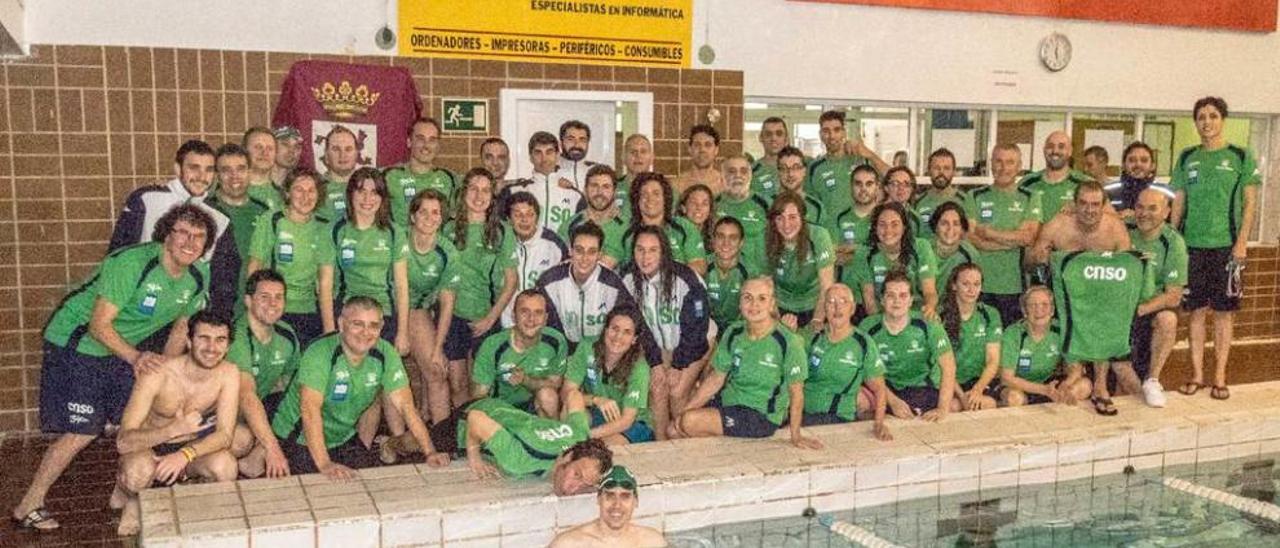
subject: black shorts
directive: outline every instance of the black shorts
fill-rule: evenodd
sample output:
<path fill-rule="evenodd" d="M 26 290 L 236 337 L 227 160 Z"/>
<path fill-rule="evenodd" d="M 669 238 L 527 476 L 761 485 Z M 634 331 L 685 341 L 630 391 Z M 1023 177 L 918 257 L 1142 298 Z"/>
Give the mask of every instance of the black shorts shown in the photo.
<path fill-rule="evenodd" d="M 835 413 L 807 413 L 803 415 L 802 426 L 814 426 L 836 424 L 841 424 L 853 422 L 840 417 Z"/>
<path fill-rule="evenodd" d="M 1002 322 L 1005 327 L 1009 326 L 1023 318 L 1023 314 L 1020 306 L 1020 294 L 995 294 L 983 292 L 980 297 L 981 302 L 997 309 L 1001 317 Z"/>
<path fill-rule="evenodd" d="M 998 376 L 989 381 L 987 388 L 982 394 L 997 399 L 1002 386 Z M 962 391 L 967 392 L 972 389 L 979 379 L 975 378 L 968 382 L 964 383 L 959 383 L 959 387 Z"/>
<path fill-rule="evenodd" d="M 99 436 L 106 424 L 119 424 L 134 383 L 133 367 L 116 356 L 95 357 L 66 349 L 44 340 L 40 396 L 40 410 L 41 430 L 46 433 L 68 433 Z"/>
<path fill-rule="evenodd" d="M 489 330 L 477 337 L 472 335 L 472 322 L 453 314 L 448 333 L 444 341 L 443 350 L 446 358 L 451 361 L 467 359 L 474 354 L 484 340 L 501 329 L 500 322 L 496 322 Z"/>
<path fill-rule="evenodd" d="M 282 320 L 289 324 L 294 330 L 300 345 L 303 349 L 312 341 L 324 334 L 323 324 L 319 313 L 304 313 L 300 314 L 286 313 L 282 316 Z"/>
<path fill-rule="evenodd" d="M 365 447 L 357 435 L 353 435 L 348 441 L 339 446 L 328 449 L 329 458 L 333 462 L 355 469 L 359 469 L 380 466 L 381 462 L 377 450 Z M 287 460 L 292 474 L 319 473 L 307 447 L 290 439 L 278 439 L 279 445 Z"/>
<path fill-rule="evenodd" d="M 918 415 L 936 408 L 939 401 L 939 393 L 938 389 L 930 386 L 922 386 L 897 389 L 896 388 L 892 391 L 909 406 Z"/>
<path fill-rule="evenodd" d="M 723 434 L 728 437 L 747 438 L 763 438 L 771 436 L 777 431 L 778 426 L 769 421 L 766 415 L 754 409 L 740 405 L 722 406 L 717 400 L 712 404 L 719 409 Z"/>
<path fill-rule="evenodd" d="M 1132 323 L 1130 341 L 1131 352 L 1130 356 L 1133 369 L 1140 379 L 1145 380 L 1150 373 L 1151 351 L 1151 343 L 1153 336 L 1155 313 L 1135 317 Z"/>
<path fill-rule="evenodd" d="M 1220 248 L 1188 248 L 1188 283 L 1185 290 L 1182 304 L 1184 309 L 1190 311 L 1201 309 L 1207 306 L 1216 311 L 1234 311 L 1240 309 L 1240 298 L 1228 296 L 1227 291 L 1230 278 L 1227 266 L 1232 258 L 1231 246 Z"/>

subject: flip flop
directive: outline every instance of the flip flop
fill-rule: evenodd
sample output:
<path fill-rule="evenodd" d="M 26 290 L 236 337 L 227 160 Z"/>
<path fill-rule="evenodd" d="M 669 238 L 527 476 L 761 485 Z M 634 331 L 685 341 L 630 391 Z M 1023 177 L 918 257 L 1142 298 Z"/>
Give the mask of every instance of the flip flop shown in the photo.
<path fill-rule="evenodd" d="M 1202 389 L 1208 386 L 1203 383 L 1199 382 L 1190 381 L 1183 384 L 1178 390 L 1182 395 L 1193 396 L 1201 389 Z"/>
<path fill-rule="evenodd" d="M 1213 399 L 1220 400 L 1227 400 L 1230 396 L 1230 391 L 1226 385 L 1219 386 L 1214 386 L 1211 388 L 1210 395 Z"/>
<path fill-rule="evenodd" d="M 33 510 L 21 518 L 11 518 L 15 524 L 20 529 L 41 532 L 46 532 L 58 529 L 60 526 L 57 521 L 52 518 L 45 507 L 41 507 Z M 43 528 L 41 524 L 51 524 Z"/>
<path fill-rule="evenodd" d="M 1093 405 L 1095 410 L 1099 415 L 1108 416 L 1114 416 L 1118 414 L 1118 410 L 1114 406 L 1113 401 L 1108 397 L 1091 396 L 1090 400 Z"/>

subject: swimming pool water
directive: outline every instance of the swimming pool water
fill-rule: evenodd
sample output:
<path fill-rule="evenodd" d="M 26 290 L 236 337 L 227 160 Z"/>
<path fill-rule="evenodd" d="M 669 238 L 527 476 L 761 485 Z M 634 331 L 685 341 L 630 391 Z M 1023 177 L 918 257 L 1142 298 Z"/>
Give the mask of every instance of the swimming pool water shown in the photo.
<path fill-rule="evenodd" d="M 853 509 L 815 508 L 816 513 L 852 523 L 901 546 L 1100 547 L 1280 547 L 1280 526 L 1212 501 L 1162 485 L 1159 480 L 1168 475 L 1209 487 L 1268 502 L 1277 502 L 1277 455 L 1168 468 L 1162 471 L 1140 472 L 1043 485 L 1014 487 Z M 673 547 L 834 547 L 857 546 L 819 524 L 816 518 L 799 517 L 737 523 L 667 534 Z"/>

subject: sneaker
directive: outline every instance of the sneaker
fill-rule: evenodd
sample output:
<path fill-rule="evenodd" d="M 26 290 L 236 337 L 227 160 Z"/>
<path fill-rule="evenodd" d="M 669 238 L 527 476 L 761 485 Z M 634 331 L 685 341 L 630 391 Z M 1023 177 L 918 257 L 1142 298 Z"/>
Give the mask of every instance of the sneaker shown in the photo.
<path fill-rule="evenodd" d="M 1165 406 L 1167 399 L 1163 387 L 1158 379 L 1150 378 L 1143 382 L 1142 387 L 1146 403 L 1152 407 L 1161 408 Z"/>

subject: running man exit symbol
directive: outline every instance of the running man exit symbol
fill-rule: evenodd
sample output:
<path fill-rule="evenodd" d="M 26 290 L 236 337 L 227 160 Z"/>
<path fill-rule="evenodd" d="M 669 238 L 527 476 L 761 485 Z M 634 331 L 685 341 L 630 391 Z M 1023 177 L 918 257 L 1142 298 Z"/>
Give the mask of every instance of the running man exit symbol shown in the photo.
<path fill-rule="evenodd" d="M 442 110 L 443 116 L 442 124 L 444 131 L 463 132 L 488 132 L 488 99 L 482 99 L 442 98 Z"/>

